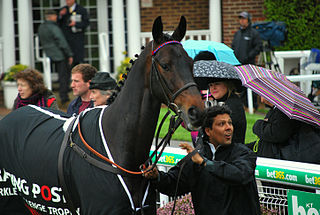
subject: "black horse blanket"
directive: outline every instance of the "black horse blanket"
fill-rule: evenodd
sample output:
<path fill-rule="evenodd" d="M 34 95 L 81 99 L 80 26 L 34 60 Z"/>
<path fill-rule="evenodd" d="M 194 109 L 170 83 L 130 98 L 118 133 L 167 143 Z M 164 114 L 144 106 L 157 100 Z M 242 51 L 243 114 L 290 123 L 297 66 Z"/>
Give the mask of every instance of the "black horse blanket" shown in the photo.
<path fill-rule="evenodd" d="M 58 156 L 60 148 L 66 129 L 72 120 L 72 118 L 59 111 L 54 111 L 34 106 L 27 106 L 18 109 L 8 115 L 0 121 L 0 214 L 14 214 L 7 211 L 11 210 L 7 201 L 22 197 L 23 201 L 31 211 L 34 210 L 41 214 L 57 214 L 62 215 L 71 213 L 67 207 L 61 186 L 58 179 Z M 72 198 L 74 203 L 78 209 L 78 213 L 85 214 L 131 214 L 136 209 L 122 176 L 107 172 L 97 168 L 87 162 L 68 146 L 64 155 L 64 176 Z M 77 117 L 76 122 L 73 127 L 72 140 L 89 154 L 94 157 L 82 144 L 77 131 L 77 124 L 80 120 L 82 133 L 86 141 L 97 151 L 113 160 L 104 137 L 101 122 L 103 112 L 104 108 L 94 108 L 84 111 L 81 115 Z M 148 195 L 148 188 L 145 194 Z M 146 201 L 145 204 L 152 204 Z M 14 206 L 20 203 L 15 202 Z"/>

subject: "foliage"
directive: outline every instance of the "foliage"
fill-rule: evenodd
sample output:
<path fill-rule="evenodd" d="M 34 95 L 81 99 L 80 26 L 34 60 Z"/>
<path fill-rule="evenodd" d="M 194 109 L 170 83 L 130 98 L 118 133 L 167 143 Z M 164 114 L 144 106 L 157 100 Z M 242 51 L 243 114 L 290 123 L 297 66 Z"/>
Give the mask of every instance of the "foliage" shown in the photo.
<path fill-rule="evenodd" d="M 13 81 L 11 82 L 15 81 L 15 75 L 20 71 L 22 71 L 29 67 L 28 66 L 21 64 L 16 64 L 18 65 L 11 66 L 4 74 L 3 80 L 6 81 Z"/>
<path fill-rule="evenodd" d="M 186 214 L 191 215 L 195 214 L 194 212 L 192 200 L 191 195 L 190 193 L 181 198 L 177 199 L 175 209 L 174 215 L 184 215 Z M 159 215 L 166 215 L 171 214 L 172 209 L 173 205 L 173 200 L 162 207 L 160 208 L 158 208 L 157 213 Z"/>
<path fill-rule="evenodd" d="M 121 80 L 123 79 L 122 74 L 128 73 L 127 72 L 127 68 L 131 69 L 129 68 L 131 68 L 131 64 L 130 62 L 131 58 L 127 57 L 126 58 L 126 54 L 128 53 L 124 52 L 123 53 L 125 56 L 124 60 L 121 61 L 121 65 L 117 67 L 117 75 L 116 77 L 117 81 Z"/>
<path fill-rule="evenodd" d="M 287 24 L 288 35 L 287 40 L 284 45 L 280 47 L 276 47 L 276 50 L 307 50 L 313 48 L 319 48 L 320 42 L 320 4 L 319 0 L 277 0 L 279 1 L 271 0 L 265 0 L 264 3 L 266 9 L 265 14 L 268 20 L 283 21 Z"/>
<path fill-rule="evenodd" d="M 278 210 L 276 209 L 272 209 L 274 208 L 270 209 L 269 209 L 265 206 L 261 205 L 260 208 L 261 206 L 261 215 L 278 215 Z"/>
<path fill-rule="evenodd" d="M 183 215 L 187 214 L 189 215 L 193 215 L 195 214 L 193 205 L 192 200 L 191 194 L 189 193 L 181 198 L 177 199 L 174 213 L 176 215 Z M 164 205 L 164 206 L 157 209 L 157 215 L 164 215 L 171 214 L 172 209 L 173 205 L 173 201 L 171 201 Z M 278 210 L 273 208 L 271 209 L 270 209 L 263 205 L 260 205 L 262 215 L 276 215 L 278 214 Z"/>

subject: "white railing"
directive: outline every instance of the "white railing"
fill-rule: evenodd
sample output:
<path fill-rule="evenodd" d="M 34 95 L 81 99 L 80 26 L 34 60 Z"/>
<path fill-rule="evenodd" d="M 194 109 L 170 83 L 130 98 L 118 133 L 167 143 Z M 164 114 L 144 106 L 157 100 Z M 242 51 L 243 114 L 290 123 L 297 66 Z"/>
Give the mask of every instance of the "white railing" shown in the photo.
<path fill-rule="evenodd" d="M 184 37 L 183 41 L 186 40 L 190 39 L 195 40 L 210 40 L 211 36 L 211 31 L 209 30 L 191 30 L 186 32 L 186 36 Z M 141 32 L 140 37 L 141 38 L 140 40 L 141 46 L 145 46 L 148 42 L 152 40 L 152 32 Z M 165 33 L 172 34 L 172 32 L 171 32 L 167 32 Z"/>
<path fill-rule="evenodd" d="M 41 58 L 40 53 L 39 36 L 36 35 L 34 38 L 35 48 L 36 61 L 38 61 L 42 62 L 43 68 L 43 73 L 45 85 L 46 85 L 48 89 L 52 90 L 52 86 L 51 73 L 50 59 L 47 57 L 46 56 L 44 52 L 43 51 L 43 55 Z"/>

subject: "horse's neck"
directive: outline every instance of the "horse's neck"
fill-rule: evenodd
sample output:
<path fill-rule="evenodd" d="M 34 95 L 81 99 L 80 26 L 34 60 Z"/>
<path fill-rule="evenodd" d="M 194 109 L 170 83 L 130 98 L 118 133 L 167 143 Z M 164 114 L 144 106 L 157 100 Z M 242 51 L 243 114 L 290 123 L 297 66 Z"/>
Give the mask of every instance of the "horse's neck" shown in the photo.
<path fill-rule="evenodd" d="M 146 160 L 149 150 L 151 146 L 159 114 L 161 103 L 152 96 L 150 91 L 146 86 L 148 80 L 145 77 L 145 62 L 138 60 L 134 65 L 129 75 L 127 80 L 120 93 L 112 105 L 108 107 L 104 115 L 103 123 L 103 127 L 107 142 L 114 157 L 115 161 L 129 168 L 136 168 Z"/>

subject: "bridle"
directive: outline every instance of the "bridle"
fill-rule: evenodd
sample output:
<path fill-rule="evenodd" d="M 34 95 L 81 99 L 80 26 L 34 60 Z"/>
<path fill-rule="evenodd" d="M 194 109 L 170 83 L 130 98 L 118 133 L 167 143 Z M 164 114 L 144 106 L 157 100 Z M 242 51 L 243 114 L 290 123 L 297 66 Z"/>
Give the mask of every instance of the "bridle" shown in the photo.
<path fill-rule="evenodd" d="M 150 86 L 151 94 L 154 95 L 153 91 L 153 87 L 154 85 L 152 81 L 154 76 L 156 78 L 155 79 L 160 85 L 161 90 L 165 98 L 165 104 L 175 112 L 179 115 L 180 115 L 181 111 L 178 106 L 174 103 L 175 100 L 182 92 L 190 87 L 195 86 L 197 87 L 197 84 L 194 82 L 190 82 L 186 84 L 174 93 L 170 90 L 167 83 L 162 76 L 159 71 L 156 65 L 157 64 L 161 65 L 162 66 L 158 60 L 157 61 L 156 55 L 161 48 L 169 44 L 177 44 L 182 45 L 179 41 L 171 40 L 173 41 L 168 41 L 162 44 L 157 48 L 154 51 L 153 48 L 154 40 L 152 43 L 152 63 L 150 77 Z"/>

